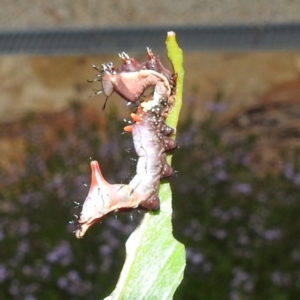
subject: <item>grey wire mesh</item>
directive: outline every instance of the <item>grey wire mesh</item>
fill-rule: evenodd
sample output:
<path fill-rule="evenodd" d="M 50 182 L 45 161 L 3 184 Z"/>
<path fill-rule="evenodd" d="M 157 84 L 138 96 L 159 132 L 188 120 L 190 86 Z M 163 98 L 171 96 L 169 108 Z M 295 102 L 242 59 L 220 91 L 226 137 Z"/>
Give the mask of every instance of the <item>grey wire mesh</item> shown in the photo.
<path fill-rule="evenodd" d="M 257 50 L 265 49 L 282 50 L 295 50 L 300 48 L 300 24 L 269 24 L 267 25 L 247 25 L 207 26 L 163 27 L 156 27 L 108 29 L 70 29 L 7 31 L 0 31 L 0 53 L 10 54 L 15 53 L 46 54 L 95 54 L 120 51 L 140 51 L 150 46 L 158 50 L 162 50 L 167 30 L 174 30 L 177 34 L 178 41 L 185 50 Z"/>

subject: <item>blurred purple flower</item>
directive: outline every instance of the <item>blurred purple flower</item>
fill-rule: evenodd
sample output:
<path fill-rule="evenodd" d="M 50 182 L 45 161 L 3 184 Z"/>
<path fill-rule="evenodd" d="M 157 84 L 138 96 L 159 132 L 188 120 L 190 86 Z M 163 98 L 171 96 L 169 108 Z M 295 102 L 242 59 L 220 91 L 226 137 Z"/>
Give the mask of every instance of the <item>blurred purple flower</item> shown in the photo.
<path fill-rule="evenodd" d="M 234 191 L 245 195 L 249 195 L 252 191 L 252 187 L 249 184 L 245 183 L 237 183 L 233 185 L 233 187 Z"/>
<path fill-rule="evenodd" d="M 250 163 L 250 158 L 247 154 L 247 152 L 244 152 L 244 150 L 240 148 L 238 148 L 234 150 L 234 155 L 233 155 L 235 163 L 238 164 L 240 164 L 244 166 L 249 167 Z"/>
<path fill-rule="evenodd" d="M 68 241 L 62 241 L 58 246 L 54 248 L 51 252 L 47 253 L 46 258 L 48 262 L 53 263 L 58 263 L 62 265 L 62 266 L 66 266 L 70 264 L 72 262 L 73 258 L 73 256 L 71 248 Z"/>
<path fill-rule="evenodd" d="M 37 300 L 37 298 L 32 295 L 26 295 L 24 298 L 24 300 Z"/>
<path fill-rule="evenodd" d="M 23 265 L 22 272 L 24 275 L 29 276 L 33 274 L 34 272 L 33 268 L 31 266 L 25 265 L 24 267 Z"/>
<path fill-rule="evenodd" d="M 192 238 L 194 241 L 199 242 L 202 238 L 203 234 L 203 230 L 198 220 L 194 219 L 192 220 L 191 220 L 189 224 L 185 227 L 184 231 L 184 235 Z"/>
<path fill-rule="evenodd" d="M 41 265 L 38 270 L 38 276 L 42 278 L 43 280 L 48 279 L 51 273 L 51 269 L 50 266 L 46 265 Z"/>
<path fill-rule="evenodd" d="M 8 277 L 8 273 L 7 269 L 4 264 L 0 264 L 0 283 L 1 283 Z"/>
<path fill-rule="evenodd" d="M 300 186 L 300 173 L 295 173 L 293 177 L 293 183 L 298 186 L 299 184 Z"/>
<path fill-rule="evenodd" d="M 96 272 L 97 269 L 95 263 L 91 261 L 91 262 L 88 263 L 85 268 L 85 272 L 88 274 L 90 274 Z"/>
<path fill-rule="evenodd" d="M 42 193 L 41 193 L 37 191 L 35 192 L 30 192 L 23 194 L 21 194 L 19 199 L 22 204 L 32 204 L 37 207 L 42 199 L 43 199 Z"/>
<path fill-rule="evenodd" d="M 102 260 L 102 263 L 100 267 L 101 272 L 104 272 L 105 273 L 109 271 L 110 270 L 113 263 L 112 257 L 111 256 L 107 256 L 106 258 Z"/>
<path fill-rule="evenodd" d="M 290 164 L 285 164 L 283 170 L 283 174 L 285 178 L 290 180 L 292 179 L 294 175 L 294 171 L 292 165 Z"/>
<path fill-rule="evenodd" d="M 281 230 L 279 229 L 272 229 L 264 231 L 264 236 L 265 240 L 271 241 L 274 240 L 279 239 L 281 236 Z"/>
<path fill-rule="evenodd" d="M 286 163 L 284 166 L 283 170 L 283 174 L 285 178 L 291 181 L 296 185 L 300 185 L 300 173 L 296 172 L 295 171 L 293 167 L 290 163 Z"/>
<path fill-rule="evenodd" d="M 190 248 L 187 248 L 186 251 L 187 260 L 188 260 L 193 264 L 197 265 L 202 263 L 204 260 L 204 255 L 200 252 Z"/>
<path fill-rule="evenodd" d="M 13 280 L 10 285 L 9 290 L 10 294 L 14 296 L 19 296 L 21 287 L 20 288 L 20 284 L 19 280 Z"/>
<path fill-rule="evenodd" d="M 119 145 L 118 140 L 114 139 L 116 138 L 112 138 L 109 140 L 102 144 L 99 150 L 99 153 L 100 157 L 105 158 L 109 158 L 113 159 L 115 157 L 119 157 Z"/>
<path fill-rule="evenodd" d="M 18 261 L 22 260 L 24 256 L 25 256 L 27 252 L 28 253 L 30 248 L 29 245 L 29 244 L 27 240 L 21 240 L 18 245 L 17 250 L 16 257 Z"/>
<path fill-rule="evenodd" d="M 213 162 L 213 165 L 217 167 L 223 167 L 224 165 L 224 159 L 221 157 L 219 156 L 215 158 Z"/>
<path fill-rule="evenodd" d="M 211 213 L 212 215 L 213 216 L 218 218 L 219 217 L 222 215 L 223 211 L 221 208 L 217 207 L 216 207 L 214 208 L 213 208 Z"/>
<path fill-rule="evenodd" d="M 80 277 L 77 271 L 73 270 L 69 271 L 67 274 L 67 278 L 72 281 L 75 282 L 76 282 L 80 281 Z"/>
<path fill-rule="evenodd" d="M 228 234 L 226 230 L 224 229 L 211 229 L 210 231 L 213 236 L 220 240 L 224 240 L 227 236 Z"/>
<path fill-rule="evenodd" d="M 233 206 L 230 210 L 231 216 L 235 219 L 239 219 L 241 218 L 243 214 L 240 208 L 236 207 L 237 206 Z"/>
<path fill-rule="evenodd" d="M 106 256 L 110 254 L 111 254 L 112 250 L 113 252 L 113 247 L 110 247 L 112 246 L 105 244 L 107 245 L 101 245 L 99 248 L 99 252 L 101 255 L 102 256 Z"/>
<path fill-rule="evenodd" d="M 225 110 L 226 108 L 226 107 L 225 103 L 222 102 L 210 101 L 208 103 L 207 101 L 206 107 L 208 111 L 213 112 L 221 112 Z"/>
<path fill-rule="evenodd" d="M 250 238 L 248 236 L 244 235 L 239 235 L 237 239 L 237 240 L 239 244 L 244 246 L 249 245 L 250 241 Z"/>
<path fill-rule="evenodd" d="M 226 171 L 222 170 L 218 170 L 214 176 L 215 179 L 219 182 L 227 181 L 229 177 L 228 173 Z"/>
<path fill-rule="evenodd" d="M 231 291 L 230 290 L 229 296 L 229 300 L 240 300 L 239 293 L 235 290 Z"/>
<path fill-rule="evenodd" d="M 288 287 L 290 284 L 291 283 L 291 279 L 290 274 L 285 273 L 278 271 L 276 271 L 271 274 L 271 279 L 274 285 L 281 287 Z"/>
<path fill-rule="evenodd" d="M 59 288 L 63 289 L 67 288 L 68 284 L 68 282 L 66 278 L 65 277 L 61 277 L 57 280 L 57 284 Z"/>
<path fill-rule="evenodd" d="M 191 94 L 192 95 L 188 95 L 185 100 L 186 100 L 189 106 L 193 106 L 195 105 L 197 101 L 197 97 L 196 96 Z"/>
<path fill-rule="evenodd" d="M 250 274 L 237 267 L 238 268 L 234 268 L 233 273 L 233 278 L 231 282 L 231 286 L 236 289 L 242 286 L 243 287 L 245 291 L 250 292 L 253 290 L 254 286 L 253 282 L 251 278 Z"/>
<path fill-rule="evenodd" d="M 110 246 L 111 248 L 115 248 L 119 247 L 120 243 L 119 239 L 110 231 L 112 230 L 107 229 L 102 231 L 102 238 L 105 240 L 106 244 Z M 120 224 L 120 227 L 124 226 L 119 222 L 115 222 Z"/>
<path fill-rule="evenodd" d="M 30 231 L 30 226 L 31 228 L 29 220 L 26 218 L 22 218 L 19 223 L 18 230 L 19 234 L 23 236 L 27 235 Z"/>
<path fill-rule="evenodd" d="M 5 237 L 4 234 L 2 227 L 0 225 L 0 240 L 1 242 L 4 238 Z"/>
<path fill-rule="evenodd" d="M 191 144 L 194 138 L 193 132 L 192 134 L 190 131 L 189 131 L 185 132 L 186 133 L 180 135 L 178 139 L 178 144 L 183 146 L 187 146 Z"/>
<path fill-rule="evenodd" d="M 193 141 L 199 134 L 199 126 L 196 125 L 198 124 L 193 123 L 189 128 L 189 129 L 180 134 L 179 133 L 178 140 L 178 145 L 181 146 L 189 146 Z"/>

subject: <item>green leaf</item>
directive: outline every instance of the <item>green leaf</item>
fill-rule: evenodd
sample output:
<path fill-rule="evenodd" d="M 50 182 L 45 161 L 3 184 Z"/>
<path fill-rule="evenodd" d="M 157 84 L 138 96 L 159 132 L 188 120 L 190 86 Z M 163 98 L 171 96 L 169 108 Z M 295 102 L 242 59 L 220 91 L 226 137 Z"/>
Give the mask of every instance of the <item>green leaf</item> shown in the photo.
<path fill-rule="evenodd" d="M 159 195 L 161 202 L 161 206 L 159 212 L 150 212 L 146 213 L 138 228 L 132 233 L 126 243 L 126 259 L 116 287 L 112 294 L 104 299 L 106 300 L 133 299 L 148 299 L 155 300 L 172 299 L 175 291 L 182 280 L 185 266 L 185 251 L 184 246 L 173 237 L 171 220 L 172 216 L 172 195 L 170 185 L 166 182 L 162 182 L 160 186 Z M 182 63 L 183 59 L 182 52 L 176 43 L 175 33 L 169 32 L 166 40 L 167 54 L 173 65 L 175 73 L 178 75 L 177 82 L 175 104 L 168 117 L 167 122 L 171 127 L 176 128 L 182 103 L 183 78 L 184 74 Z M 171 162 L 171 155 L 167 158 Z"/>

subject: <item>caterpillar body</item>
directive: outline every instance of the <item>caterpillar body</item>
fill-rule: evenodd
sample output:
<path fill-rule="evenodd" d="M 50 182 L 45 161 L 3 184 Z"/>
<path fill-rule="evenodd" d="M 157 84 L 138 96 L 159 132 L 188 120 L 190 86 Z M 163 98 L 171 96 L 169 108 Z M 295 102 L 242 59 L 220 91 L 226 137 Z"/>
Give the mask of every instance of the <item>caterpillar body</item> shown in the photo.
<path fill-rule="evenodd" d="M 108 98 L 114 91 L 128 102 L 139 103 L 137 111 L 131 114 L 133 124 L 124 128 L 125 131 L 132 132 L 134 148 L 138 156 L 136 174 L 128 184 L 110 184 L 104 179 L 97 161 L 91 161 L 91 167 L 92 172 L 90 188 L 77 221 L 76 238 L 82 238 L 89 227 L 111 212 L 117 210 L 128 210 L 140 207 L 149 210 L 159 210 L 160 201 L 158 195 L 160 179 L 172 175 L 173 170 L 166 160 L 166 151 L 176 148 L 176 143 L 170 136 L 174 133 L 173 129 L 165 124 L 165 119 L 174 100 L 173 94 L 176 78 L 169 70 L 165 69 L 158 58 L 147 48 L 149 61 L 139 64 L 125 53 L 118 54 L 124 63 L 116 69 L 112 63 L 103 64 L 101 71 L 95 67 L 99 72 L 96 81 L 101 81 L 104 93 Z M 153 86 L 153 93 L 147 97 L 143 96 L 145 90 Z"/>

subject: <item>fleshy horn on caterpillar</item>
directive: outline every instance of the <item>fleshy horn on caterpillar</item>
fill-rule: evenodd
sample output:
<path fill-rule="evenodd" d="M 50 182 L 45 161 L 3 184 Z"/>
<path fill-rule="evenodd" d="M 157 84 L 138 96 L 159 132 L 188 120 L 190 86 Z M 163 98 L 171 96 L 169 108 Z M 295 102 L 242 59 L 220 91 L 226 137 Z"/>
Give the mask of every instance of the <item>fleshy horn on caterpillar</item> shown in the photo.
<path fill-rule="evenodd" d="M 117 210 L 121 211 L 134 209 L 138 207 L 144 208 L 152 210 L 157 210 L 159 207 L 159 201 L 158 197 L 155 193 L 149 196 L 140 195 L 133 190 L 129 185 L 119 184 L 110 184 L 104 179 L 97 161 L 91 161 L 90 165 L 92 170 L 91 181 L 89 192 L 84 202 L 81 213 L 76 223 L 77 227 L 75 234 L 77 238 L 82 238 L 86 232 L 92 225 L 96 223 L 105 216 L 110 213 Z"/>

